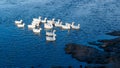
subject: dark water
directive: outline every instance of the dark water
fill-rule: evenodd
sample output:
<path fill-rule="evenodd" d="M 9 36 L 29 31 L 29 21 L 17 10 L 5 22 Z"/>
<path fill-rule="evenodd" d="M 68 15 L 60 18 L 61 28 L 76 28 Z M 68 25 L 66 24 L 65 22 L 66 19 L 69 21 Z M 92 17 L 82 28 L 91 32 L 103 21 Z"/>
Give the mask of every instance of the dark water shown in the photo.
<path fill-rule="evenodd" d="M 67 67 L 68 66 L 72 66 L 76 68 L 81 64 L 85 64 L 84 62 L 80 62 L 73 58 L 69 55 L 65 54 L 64 47 L 65 49 L 65 44 L 68 43 L 72 42 L 81 44 L 88 45 L 87 42 L 92 41 L 99 39 L 109 39 L 114 37 L 108 36 L 104 34 L 113 30 L 120 30 L 120 5 L 119 7 L 120 1 L 118 0 L 69 0 L 59 0 L 61 1 L 55 0 L 36 0 L 38 1 L 32 0 L 0 0 L 0 67 L 4 68 L 7 67 L 11 68 L 22 67 L 30 68 L 29 67 L 33 66 L 37 68 L 48 68 L 54 66 L 63 66 Z M 33 17 L 34 18 L 39 16 L 46 17 L 48 17 L 48 19 L 57 18 L 55 19 L 60 19 L 64 22 L 70 22 L 75 21 L 77 25 L 79 22 L 81 25 L 81 29 L 79 30 L 72 30 L 68 31 L 66 30 L 62 30 L 58 28 L 54 28 L 56 29 L 57 39 L 55 42 L 46 42 L 45 37 L 45 32 L 44 28 L 40 34 L 41 35 L 37 35 L 32 32 L 32 31 L 27 29 L 27 25 L 31 23 Z M 19 20 L 22 19 L 26 24 L 25 28 L 21 29 L 17 28 L 14 23 L 15 20 Z"/>

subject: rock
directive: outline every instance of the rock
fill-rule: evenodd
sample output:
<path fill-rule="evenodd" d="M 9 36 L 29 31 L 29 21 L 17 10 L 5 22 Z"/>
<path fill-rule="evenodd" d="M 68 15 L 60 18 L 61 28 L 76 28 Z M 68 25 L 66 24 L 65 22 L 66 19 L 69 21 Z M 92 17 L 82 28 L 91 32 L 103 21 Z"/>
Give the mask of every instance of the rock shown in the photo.
<path fill-rule="evenodd" d="M 87 42 L 91 45 L 99 45 L 97 46 L 103 45 L 99 42 L 94 41 L 92 42 Z"/>
<path fill-rule="evenodd" d="M 113 32 L 106 33 L 106 34 L 114 36 L 120 36 L 120 31 L 111 31 Z"/>
<path fill-rule="evenodd" d="M 107 52 L 116 52 L 117 50 L 117 53 L 120 49 L 119 50 L 120 46 L 120 37 L 117 38 L 109 40 L 97 40 L 103 44 L 104 45 L 99 46 L 101 47 Z"/>
<path fill-rule="evenodd" d="M 103 66 L 101 66 L 105 68 L 106 66 L 104 64 L 112 64 L 113 67 L 110 68 L 119 68 L 120 66 L 120 31 L 114 31 L 106 34 L 109 34 L 107 35 L 117 36 L 118 36 L 118 37 L 114 39 L 107 40 L 103 39 L 105 40 L 99 40 L 92 42 L 87 42 L 90 44 L 94 46 L 98 46 L 104 50 L 105 51 L 101 51 L 96 49 L 89 46 L 82 45 L 78 44 L 70 43 L 71 44 L 66 44 L 66 46 L 65 50 L 67 54 L 71 54 L 72 56 L 80 61 L 87 62 L 89 64 L 103 64 Z M 87 68 L 93 68 L 93 67 L 88 66 Z M 99 68 L 100 67 L 95 67 L 95 68 Z"/>
<path fill-rule="evenodd" d="M 75 44 L 71 43 L 73 44 L 67 44 L 65 50 L 67 54 L 72 54 L 73 57 L 80 61 L 89 63 L 93 63 L 106 64 L 110 62 L 109 58 L 110 58 L 108 53 L 103 52 L 89 46 L 87 46 Z M 93 61 L 93 59 L 94 59 L 94 60 Z M 107 60 L 104 60 L 105 59 Z"/>

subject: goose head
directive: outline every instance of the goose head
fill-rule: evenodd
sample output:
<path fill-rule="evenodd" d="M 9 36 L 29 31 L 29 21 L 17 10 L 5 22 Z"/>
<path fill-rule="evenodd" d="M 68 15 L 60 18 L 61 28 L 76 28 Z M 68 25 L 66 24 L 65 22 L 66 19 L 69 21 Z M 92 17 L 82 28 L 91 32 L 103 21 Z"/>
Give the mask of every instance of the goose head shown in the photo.
<path fill-rule="evenodd" d="M 46 20 L 47 20 L 47 18 L 43 19 Z"/>
<path fill-rule="evenodd" d="M 42 28 L 39 28 L 39 30 L 42 30 Z"/>
<path fill-rule="evenodd" d="M 39 20 L 41 20 L 41 18 L 43 17 L 39 16 Z"/>
<path fill-rule="evenodd" d="M 80 27 L 80 24 L 78 24 L 78 27 Z"/>
<path fill-rule="evenodd" d="M 21 23 L 23 20 L 20 20 Z"/>
<path fill-rule="evenodd" d="M 56 19 L 54 18 L 51 20 L 54 21 Z"/>
<path fill-rule="evenodd" d="M 65 25 L 68 25 L 68 23 L 65 23 Z"/>

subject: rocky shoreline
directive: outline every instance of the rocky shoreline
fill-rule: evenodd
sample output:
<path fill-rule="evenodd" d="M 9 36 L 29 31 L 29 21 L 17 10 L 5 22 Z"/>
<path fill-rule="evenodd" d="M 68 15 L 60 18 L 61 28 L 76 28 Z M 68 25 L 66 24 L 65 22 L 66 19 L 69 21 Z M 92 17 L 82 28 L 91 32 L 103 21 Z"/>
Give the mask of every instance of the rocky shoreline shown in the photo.
<path fill-rule="evenodd" d="M 92 42 L 88 42 L 90 45 L 97 46 L 100 48 L 101 48 L 105 51 L 101 51 L 92 47 L 78 44 L 72 43 L 66 44 L 65 52 L 68 54 L 69 54 L 73 55 L 71 56 L 82 62 L 86 62 L 88 65 L 93 64 L 102 64 L 102 68 L 104 67 L 105 68 L 118 68 L 120 67 L 119 63 L 120 65 L 120 31 L 112 31 L 114 32 L 107 33 L 105 34 L 113 36 L 117 36 L 117 38 L 112 39 L 108 40 L 102 39 L 104 40 L 99 40 Z M 87 68 L 92 68 L 95 66 L 91 67 L 87 66 Z M 101 68 L 99 65 L 97 68 Z M 109 65 L 110 63 L 111 65 L 111 66 Z"/>

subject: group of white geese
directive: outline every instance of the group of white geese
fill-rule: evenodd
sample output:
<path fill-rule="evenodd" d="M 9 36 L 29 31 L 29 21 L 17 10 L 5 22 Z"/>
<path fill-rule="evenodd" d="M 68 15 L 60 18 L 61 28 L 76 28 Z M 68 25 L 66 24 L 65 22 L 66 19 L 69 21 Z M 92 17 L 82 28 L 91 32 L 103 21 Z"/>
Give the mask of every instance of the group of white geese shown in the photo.
<path fill-rule="evenodd" d="M 72 28 L 73 29 L 80 29 L 80 24 L 76 25 L 75 26 L 73 21 L 72 24 L 68 23 L 63 24 L 63 23 L 59 18 L 58 21 L 55 21 L 54 17 L 52 20 L 47 20 L 47 18 L 43 18 L 45 19 L 43 21 L 41 16 L 38 17 L 40 18 L 33 18 L 33 20 L 31 24 L 29 25 L 27 25 L 30 30 L 31 28 L 34 33 L 40 33 L 42 29 L 40 26 L 41 22 L 42 23 L 44 24 L 44 28 L 47 29 L 53 29 L 53 27 L 58 27 L 63 29 L 67 29 L 68 30 Z M 56 33 L 55 35 L 56 30 L 51 31 L 53 32 L 47 32 L 46 30 L 46 41 L 55 41 L 56 39 Z M 15 24 L 18 26 L 16 27 L 23 28 L 25 25 L 25 23 L 23 23 L 23 20 L 18 20 L 20 21 L 15 21 Z"/>

